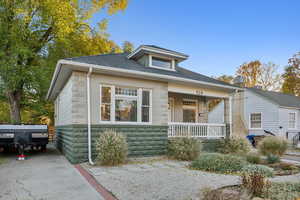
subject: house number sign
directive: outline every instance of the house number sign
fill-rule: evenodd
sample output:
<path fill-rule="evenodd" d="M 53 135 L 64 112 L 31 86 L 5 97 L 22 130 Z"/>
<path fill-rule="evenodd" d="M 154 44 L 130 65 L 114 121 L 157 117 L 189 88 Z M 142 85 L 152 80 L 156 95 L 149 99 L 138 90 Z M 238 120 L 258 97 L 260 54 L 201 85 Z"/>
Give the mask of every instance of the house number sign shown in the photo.
<path fill-rule="evenodd" d="M 199 95 L 203 95 L 205 93 L 201 90 L 195 90 L 195 94 Z"/>

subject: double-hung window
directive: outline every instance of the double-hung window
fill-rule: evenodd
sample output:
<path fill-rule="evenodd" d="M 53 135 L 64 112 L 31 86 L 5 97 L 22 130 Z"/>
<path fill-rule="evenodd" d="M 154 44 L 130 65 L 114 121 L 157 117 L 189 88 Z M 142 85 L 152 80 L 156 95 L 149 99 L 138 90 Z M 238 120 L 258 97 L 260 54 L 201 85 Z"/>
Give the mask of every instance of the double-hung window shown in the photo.
<path fill-rule="evenodd" d="M 261 113 L 251 113 L 250 116 L 250 128 L 253 129 L 261 129 L 262 127 L 262 118 Z"/>
<path fill-rule="evenodd" d="M 140 88 L 134 88 L 113 86 L 109 86 L 101 85 L 101 93 L 100 91 L 101 97 L 101 107 L 100 111 L 101 113 L 101 117 L 100 121 L 105 122 L 121 122 L 119 123 L 126 122 L 137 122 L 150 123 L 152 119 L 151 116 L 152 111 L 151 98 L 151 90 Z"/>
<path fill-rule="evenodd" d="M 289 118 L 288 125 L 289 129 L 295 129 L 296 127 L 296 114 L 294 111 L 293 113 L 289 113 Z"/>

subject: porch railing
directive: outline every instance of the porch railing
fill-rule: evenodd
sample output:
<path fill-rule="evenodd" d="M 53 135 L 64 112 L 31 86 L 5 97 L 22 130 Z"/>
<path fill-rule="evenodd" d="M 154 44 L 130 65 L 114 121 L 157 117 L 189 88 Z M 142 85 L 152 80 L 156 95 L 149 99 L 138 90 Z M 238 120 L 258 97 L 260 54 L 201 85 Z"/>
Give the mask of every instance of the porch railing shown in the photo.
<path fill-rule="evenodd" d="M 225 124 L 221 124 L 203 123 L 188 123 L 174 122 L 170 122 L 169 124 L 168 137 L 186 137 L 207 138 L 224 138 L 226 135 L 226 128 Z"/>

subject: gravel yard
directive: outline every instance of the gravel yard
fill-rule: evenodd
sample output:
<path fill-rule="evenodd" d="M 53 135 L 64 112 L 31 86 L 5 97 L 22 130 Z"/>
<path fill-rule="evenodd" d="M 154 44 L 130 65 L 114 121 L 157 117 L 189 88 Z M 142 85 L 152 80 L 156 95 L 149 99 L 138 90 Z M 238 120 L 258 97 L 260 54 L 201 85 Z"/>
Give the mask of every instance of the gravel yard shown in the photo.
<path fill-rule="evenodd" d="M 216 188 L 228 185 L 231 185 L 239 183 L 239 177 L 237 176 L 215 174 L 199 171 L 187 169 L 188 162 L 182 162 L 166 160 L 160 160 L 158 161 L 146 162 L 138 164 L 131 164 L 115 167 L 88 167 L 87 165 L 83 165 L 97 180 L 102 185 L 116 196 L 119 200 L 151 200 L 155 199 L 160 200 L 178 200 L 197 199 L 202 188 L 209 187 Z"/>

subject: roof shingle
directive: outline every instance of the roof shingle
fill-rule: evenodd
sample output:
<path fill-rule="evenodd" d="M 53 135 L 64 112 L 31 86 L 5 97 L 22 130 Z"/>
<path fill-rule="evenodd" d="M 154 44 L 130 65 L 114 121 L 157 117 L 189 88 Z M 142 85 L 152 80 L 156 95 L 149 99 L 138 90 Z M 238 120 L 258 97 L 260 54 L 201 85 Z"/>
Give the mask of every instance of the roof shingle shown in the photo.
<path fill-rule="evenodd" d="M 264 97 L 274 102 L 280 106 L 285 107 L 291 107 L 300 108 L 300 97 L 295 96 L 278 92 L 270 91 L 265 91 L 260 89 L 254 88 L 246 88 L 249 89 L 251 91 L 255 92 L 255 93 Z"/>
<path fill-rule="evenodd" d="M 99 65 L 110 67 L 125 69 L 145 72 L 154 73 L 172 76 L 190 79 L 200 81 L 216 84 L 227 86 L 238 87 L 227 83 L 223 82 L 207 76 L 194 72 L 191 71 L 181 67 L 176 67 L 176 71 L 173 71 L 153 68 L 144 66 L 133 60 L 127 58 L 128 54 L 129 53 L 122 53 L 118 54 L 106 54 L 91 56 L 86 56 L 71 58 L 67 58 L 64 60 L 69 60 L 78 62 L 83 63 Z"/>

